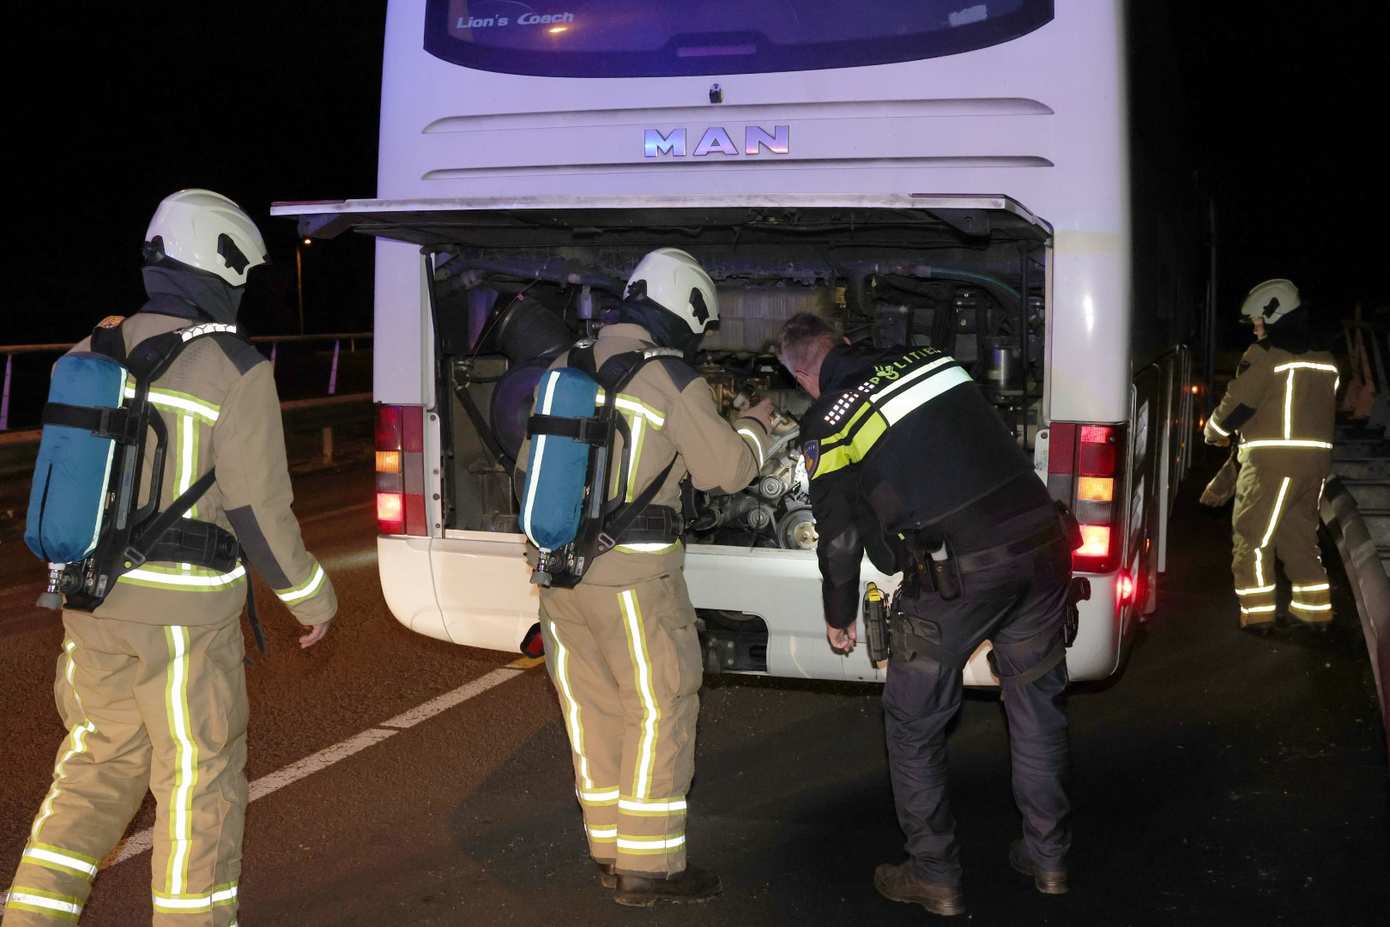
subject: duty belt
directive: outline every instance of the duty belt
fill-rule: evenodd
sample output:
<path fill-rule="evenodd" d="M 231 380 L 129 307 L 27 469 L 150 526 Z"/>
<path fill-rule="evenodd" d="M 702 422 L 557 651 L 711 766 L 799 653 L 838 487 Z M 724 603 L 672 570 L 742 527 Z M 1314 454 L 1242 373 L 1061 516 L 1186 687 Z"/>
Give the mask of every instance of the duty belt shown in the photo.
<path fill-rule="evenodd" d="M 159 540 L 153 544 L 145 554 L 145 561 L 187 563 L 210 568 L 219 572 L 227 572 L 233 569 L 239 561 L 240 548 L 237 539 L 229 532 L 215 524 L 191 519 L 184 519 L 164 532 Z"/>
<path fill-rule="evenodd" d="M 958 570 L 962 573 L 973 573 L 1005 564 L 1018 557 L 1045 546 L 1063 540 L 1062 535 L 1056 523 L 1049 521 L 1033 533 L 1019 540 L 978 551 L 958 554 L 955 558 Z"/>
<path fill-rule="evenodd" d="M 674 509 L 664 506 L 648 506 L 636 516 L 616 540 L 605 532 L 599 537 L 597 554 L 604 553 L 619 544 L 654 543 L 669 543 L 678 540 L 684 533 L 684 521 Z"/>

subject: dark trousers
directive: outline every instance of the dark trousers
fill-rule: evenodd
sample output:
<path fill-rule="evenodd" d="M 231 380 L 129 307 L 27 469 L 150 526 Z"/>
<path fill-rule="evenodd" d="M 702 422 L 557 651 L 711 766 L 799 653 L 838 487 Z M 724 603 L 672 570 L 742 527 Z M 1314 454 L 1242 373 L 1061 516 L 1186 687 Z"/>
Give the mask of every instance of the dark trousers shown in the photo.
<path fill-rule="evenodd" d="M 961 870 L 947 785 L 946 727 L 960 708 L 963 666 L 982 641 L 992 640 L 1009 728 L 1014 797 L 1023 819 L 1023 837 L 1035 860 L 1047 869 L 1062 864 L 1070 847 L 1069 804 L 1063 783 L 1068 761 L 1067 720 L 1064 701 L 1067 678 L 1064 659 L 1038 679 L 1025 683 L 1016 678 L 1041 664 L 1062 638 L 1070 566 L 1065 544 L 1059 541 L 992 568 L 963 575 L 961 595 L 949 601 L 925 590 L 905 600 L 894 625 L 893 650 L 883 697 L 890 771 L 899 822 L 907 838 L 906 849 L 919 876 L 937 882 L 959 883 Z"/>

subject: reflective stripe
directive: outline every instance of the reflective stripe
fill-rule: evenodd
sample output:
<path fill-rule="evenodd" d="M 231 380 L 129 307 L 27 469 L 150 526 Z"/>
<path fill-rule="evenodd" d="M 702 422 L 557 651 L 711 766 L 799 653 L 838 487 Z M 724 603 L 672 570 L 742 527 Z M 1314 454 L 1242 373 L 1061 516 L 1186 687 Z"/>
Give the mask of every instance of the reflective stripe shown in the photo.
<path fill-rule="evenodd" d="M 1300 610 L 1322 612 L 1332 610 L 1332 604 L 1315 604 L 1303 603 L 1293 599 L 1290 607 Z"/>
<path fill-rule="evenodd" d="M 199 336 L 216 333 L 227 333 L 236 334 L 237 326 L 219 323 L 205 323 L 180 330 L 181 339 L 185 343 Z"/>
<path fill-rule="evenodd" d="M 1219 435 L 1223 437 L 1230 437 L 1230 432 L 1222 428 L 1216 423 L 1215 419 L 1213 419 L 1208 421 L 1207 425 Z"/>
<path fill-rule="evenodd" d="M 619 835 L 617 839 L 617 846 L 619 850 L 640 854 L 645 853 L 659 853 L 685 845 L 686 837 L 683 833 L 656 837 L 630 837 Z"/>
<path fill-rule="evenodd" d="M 197 780 L 198 749 L 191 732 L 188 702 L 189 657 L 188 652 L 190 641 L 188 628 L 180 626 L 169 626 L 165 628 L 170 655 L 166 693 L 166 712 L 170 733 L 176 746 L 175 780 L 169 804 L 169 834 L 172 846 L 167 865 L 166 882 L 170 896 L 179 896 L 186 886 L 192 841 L 192 793 Z"/>
<path fill-rule="evenodd" d="M 277 597 L 287 604 L 292 604 L 313 596 L 320 590 L 326 578 L 326 574 L 320 564 L 315 561 L 314 570 L 309 579 L 302 585 L 283 591 L 276 591 Z"/>
<path fill-rule="evenodd" d="M 603 806 L 616 804 L 620 797 L 620 789 L 615 787 L 611 789 L 589 791 L 580 789 L 577 793 L 581 802 L 587 805 Z"/>
<path fill-rule="evenodd" d="M 216 423 L 220 415 L 220 407 L 183 392 L 171 390 L 151 388 L 148 392 L 148 401 L 158 408 L 172 410 L 192 414 L 204 419 L 210 424 Z M 128 384 L 123 391 L 126 398 L 135 398 L 137 388 Z"/>
<path fill-rule="evenodd" d="M 1277 588 L 1276 585 L 1265 585 L 1267 586 L 1252 587 L 1241 589 L 1235 589 L 1235 593 L 1239 596 L 1243 596 L 1267 593 L 1273 591 Z"/>
<path fill-rule="evenodd" d="M 227 573 L 218 574 L 201 568 L 192 568 L 190 572 L 178 571 L 165 572 L 161 568 L 147 564 L 143 567 L 124 573 L 117 581 L 146 587 L 172 589 L 183 591 L 217 591 L 232 585 L 244 579 L 246 572 L 244 566 L 239 564 Z"/>
<path fill-rule="evenodd" d="M 655 428 L 660 429 L 664 426 L 664 416 L 637 398 L 626 394 L 620 394 L 615 403 L 616 408 L 641 416 Z"/>
<path fill-rule="evenodd" d="M 662 553 L 676 547 L 679 542 L 642 542 L 617 545 L 616 550 L 632 553 Z"/>
<path fill-rule="evenodd" d="M 1271 539 L 1277 527 L 1281 513 L 1284 500 L 1291 481 L 1290 477 L 1283 477 L 1280 488 L 1270 520 L 1260 545 L 1260 548 L 1268 547 Z"/>
<path fill-rule="evenodd" d="M 634 780 L 633 793 L 636 798 L 647 798 L 650 788 L 660 716 L 651 681 L 652 671 L 648 658 L 643 622 L 639 604 L 633 589 L 626 589 L 618 595 L 624 617 L 631 661 L 633 665 L 636 685 L 643 705 L 643 720 Z"/>
<path fill-rule="evenodd" d="M 205 894 L 192 894 L 152 892 L 153 907 L 158 911 L 172 913 L 196 913 L 205 912 L 216 906 L 234 904 L 237 897 L 237 886 L 235 882 L 222 886 L 218 886 L 213 892 Z"/>
<path fill-rule="evenodd" d="M 1339 373 L 1339 369 L 1334 365 L 1300 361 L 1298 362 L 1290 362 L 1279 365 L 1274 368 L 1274 372 L 1279 373 L 1287 370 L 1302 369 L 1309 369 L 1326 371 L 1334 373 Z"/>
<path fill-rule="evenodd" d="M 634 415 L 630 421 L 631 445 L 628 449 L 629 453 L 629 464 L 628 479 L 624 497 L 626 501 L 632 501 L 635 497 L 637 474 L 643 443 L 645 419 L 638 415 Z"/>
<path fill-rule="evenodd" d="M 592 827 L 588 828 L 588 834 L 591 839 L 597 842 L 610 842 L 616 839 L 618 832 L 617 825 L 605 827 Z"/>
<path fill-rule="evenodd" d="M 1271 604 L 1266 606 L 1241 607 L 1241 613 L 1245 614 L 1266 613 L 1276 611 L 1276 605 Z"/>
<path fill-rule="evenodd" d="M 1293 592 L 1312 592 L 1330 590 L 1330 583 L 1319 583 L 1321 584 L 1301 585 L 1294 585 L 1291 587 Z"/>
<path fill-rule="evenodd" d="M 687 808 L 687 801 L 683 798 L 660 801 L 642 801 L 624 798 L 619 801 L 618 806 L 621 811 L 640 815 L 645 814 L 657 815 L 678 812 L 685 812 Z"/>
<path fill-rule="evenodd" d="M 1255 564 L 1256 580 L 1257 584 L 1264 584 L 1264 578 L 1262 564 L 1262 551 L 1259 547 L 1254 550 L 1255 560 Z"/>
<path fill-rule="evenodd" d="M 1287 440 L 1292 438 L 1292 405 L 1293 401 L 1295 369 L 1289 369 L 1286 383 L 1283 424 L 1283 438 Z"/>
<path fill-rule="evenodd" d="M 970 376 L 962 369 L 958 367 L 942 371 L 896 394 L 880 407 L 880 411 L 891 427 L 907 415 L 929 401 L 957 386 L 972 382 Z"/>
<path fill-rule="evenodd" d="M 86 719 L 73 726 L 70 731 L 72 746 L 55 764 L 53 783 L 43 803 L 31 829 L 31 836 L 37 838 L 43 825 L 52 814 L 54 803 L 61 792 L 60 783 L 66 777 L 65 768 L 68 761 L 86 751 L 85 736 L 96 732 L 96 726 Z M 64 673 L 64 677 L 80 709 L 82 709 L 81 700 L 76 688 L 74 679 L 75 669 L 74 653 L 77 648 L 77 643 L 69 639 L 64 642 L 64 649 L 67 654 L 67 662 Z"/>
<path fill-rule="evenodd" d="M 49 864 L 67 869 L 90 878 L 94 877 L 98 870 L 96 862 L 89 857 L 81 857 L 43 845 L 31 844 L 22 852 L 22 858 L 43 864 Z"/>
<path fill-rule="evenodd" d="M 13 886 L 9 892 L 6 908 L 27 910 L 45 914 L 54 913 L 70 917 L 75 920 L 82 913 L 83 905 L 76 897 L 63 895 L 39 889 L 22 886 Z"/>
<path fill-rule="evenodd" d="M 943 356 L 937 360 L 923 366 L 905 376 L 893 381 L 889 385 L 870 396 L 869 400 L 876 405 L 880 404 L 892 395 L 916 380 L 943 366 L 953 362 L 953 358 L 949 356 Z"/>
<path fill-rule="evenodd" d="M 756 454 L 758 470 L 761 470 L 764 464 L 764 455 L 761 441 L 754 432 L 748 429 L 740 428 L 737 433 L 747 439 Z"/>
<path fill-rule="evenodd" d="M 560 638 L 556 624 L 552 621 L 548 623 L 556 646 L 554 670 L 560 691 L 567 707 L 565 718 L 573 751 L 579 760 L 579 771 L 582 784 L 581 801 L 587 789 L 593 789 L 593 783 L 589 773 L 588 762 L 585 754 L 583 730 L 581 721 L 580 706 L 572 691 L 567 672 L 568 652 Z"/>
<path fill-rule="evenodd" d="M 541 468 L 544 459 L 543 454 L 547 436 L 542 434 L 537 437 L 537 442 L 531 458 L 535 465 L 535 471 L 529 474 L 527 481 L 528 485 L 522 520 L 524 530 L 528 537 L 534 539 L 532 520 L 536 489 L 539 484 Z M 541 414 L 550 414 L 552 409 L 554 393 L 560 377 L 552 371 L 541 406 Z"/>
<path fill-rule="evenodd" d="M 1286 447 L 1332 449 L 1333 445 L 1329 442 L 1297 439 L 1259 439 L 1261 440 L 1246 441 L 1241 444 L 1242 448 L 1277 447 Z"/>

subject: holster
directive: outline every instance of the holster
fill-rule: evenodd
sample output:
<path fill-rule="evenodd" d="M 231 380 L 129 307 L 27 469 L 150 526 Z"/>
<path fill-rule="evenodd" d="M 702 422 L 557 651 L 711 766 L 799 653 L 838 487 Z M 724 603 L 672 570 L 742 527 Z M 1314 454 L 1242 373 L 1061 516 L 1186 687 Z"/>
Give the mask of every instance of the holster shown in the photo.
<path fill-rule="evenodd" d="M 904 588 L 907 594 L 914 597 L 925 591 L 935 594 L 944 600 L 953 600 L 961 594 L 961 573 L 958 560 L 944 540 L 938 541 L 918 531 L 906 531 L 903 536 L 908 563 L 904 571 Z"/>

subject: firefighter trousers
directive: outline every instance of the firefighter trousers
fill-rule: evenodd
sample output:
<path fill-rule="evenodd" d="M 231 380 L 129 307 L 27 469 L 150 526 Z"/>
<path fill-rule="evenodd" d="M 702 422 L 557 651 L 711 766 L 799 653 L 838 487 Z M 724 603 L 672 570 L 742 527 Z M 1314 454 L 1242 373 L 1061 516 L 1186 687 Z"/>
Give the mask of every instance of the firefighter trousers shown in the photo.
<path fill-rule="evenodd" d="M 64 613 L 66 635 L 54 685 L 58 708 L 68 732 L 57 753 L 52 786 L 41 803 L 9 892 L 3 927 L 25 927 L 76 922 L 82 911 L 101 863 L 125 832 L 149 788 L 157 800 L 151 863 L 153 923 L 157 927 L 224 927 L 235 923 L 244 811 L 248 797 L 245 776 L 247 700 L 243 667 L 244 648 L 239 621 L 210 626 L 166 626 L 122 621 L 69 611 Z"/>
<path fill-rule="evenodd" d="M 556 690 L 572 750 L 576 787 L 591 856 L 629 873 L 674 873 L 686 869 L 686 795 L 692 779 L 702 663 L 694 612 L 682 574 L 674 571 L 624 587 L 582 584 L 573 589 L 546 589 L 541 592 L 540 615 L 545 642 L 547 668 Z"/>
<path fill-rule="evenodd" d="M 1008 724 L 1014 798 L 1022 816 L 1024 840 L 1033 859 L 1046 869 L 1062 868 L 1070 848 L 1069 803 L 1064 784 L 1069 754 L 1065 704 L 1066 660 L 1059 660 L 1031 681 L 1025 675 L 1042 667 L 1061 645 L 1070 574 L 1070 557 L 1060 540 L 999 565 L 962 575 L 960 596 L 949 601 L 927 590 L 904 599 L 901 612 L 894 615 L 892 650 L 883 697 L 889 766 L 897 814 L 915 874 L 929 881 L 959 885 L 962 871 L 948 795 L 946 729 L 961 707 L 963 666 L 985 639 L 992 641 Z"/>
<path fill-rule="evenodd" d="M 1329 581 L 1321 560 L 1318 540 L 1319 506 L 1328 466 L 1328 455 L 1314 451 L 1261 449 L 1247 458 L 1238 476 L 1233 517 L 1233 544 L 1232 567 L 1235 590 L 1240 606 L 1241 627 L 1275 621 L 1277 580 L 1275 562 L 1281 562 L 1292 586 L 1290 610 L 1295 619 L 1309 623 L 1323 623 L 1333 619 Z"/>

